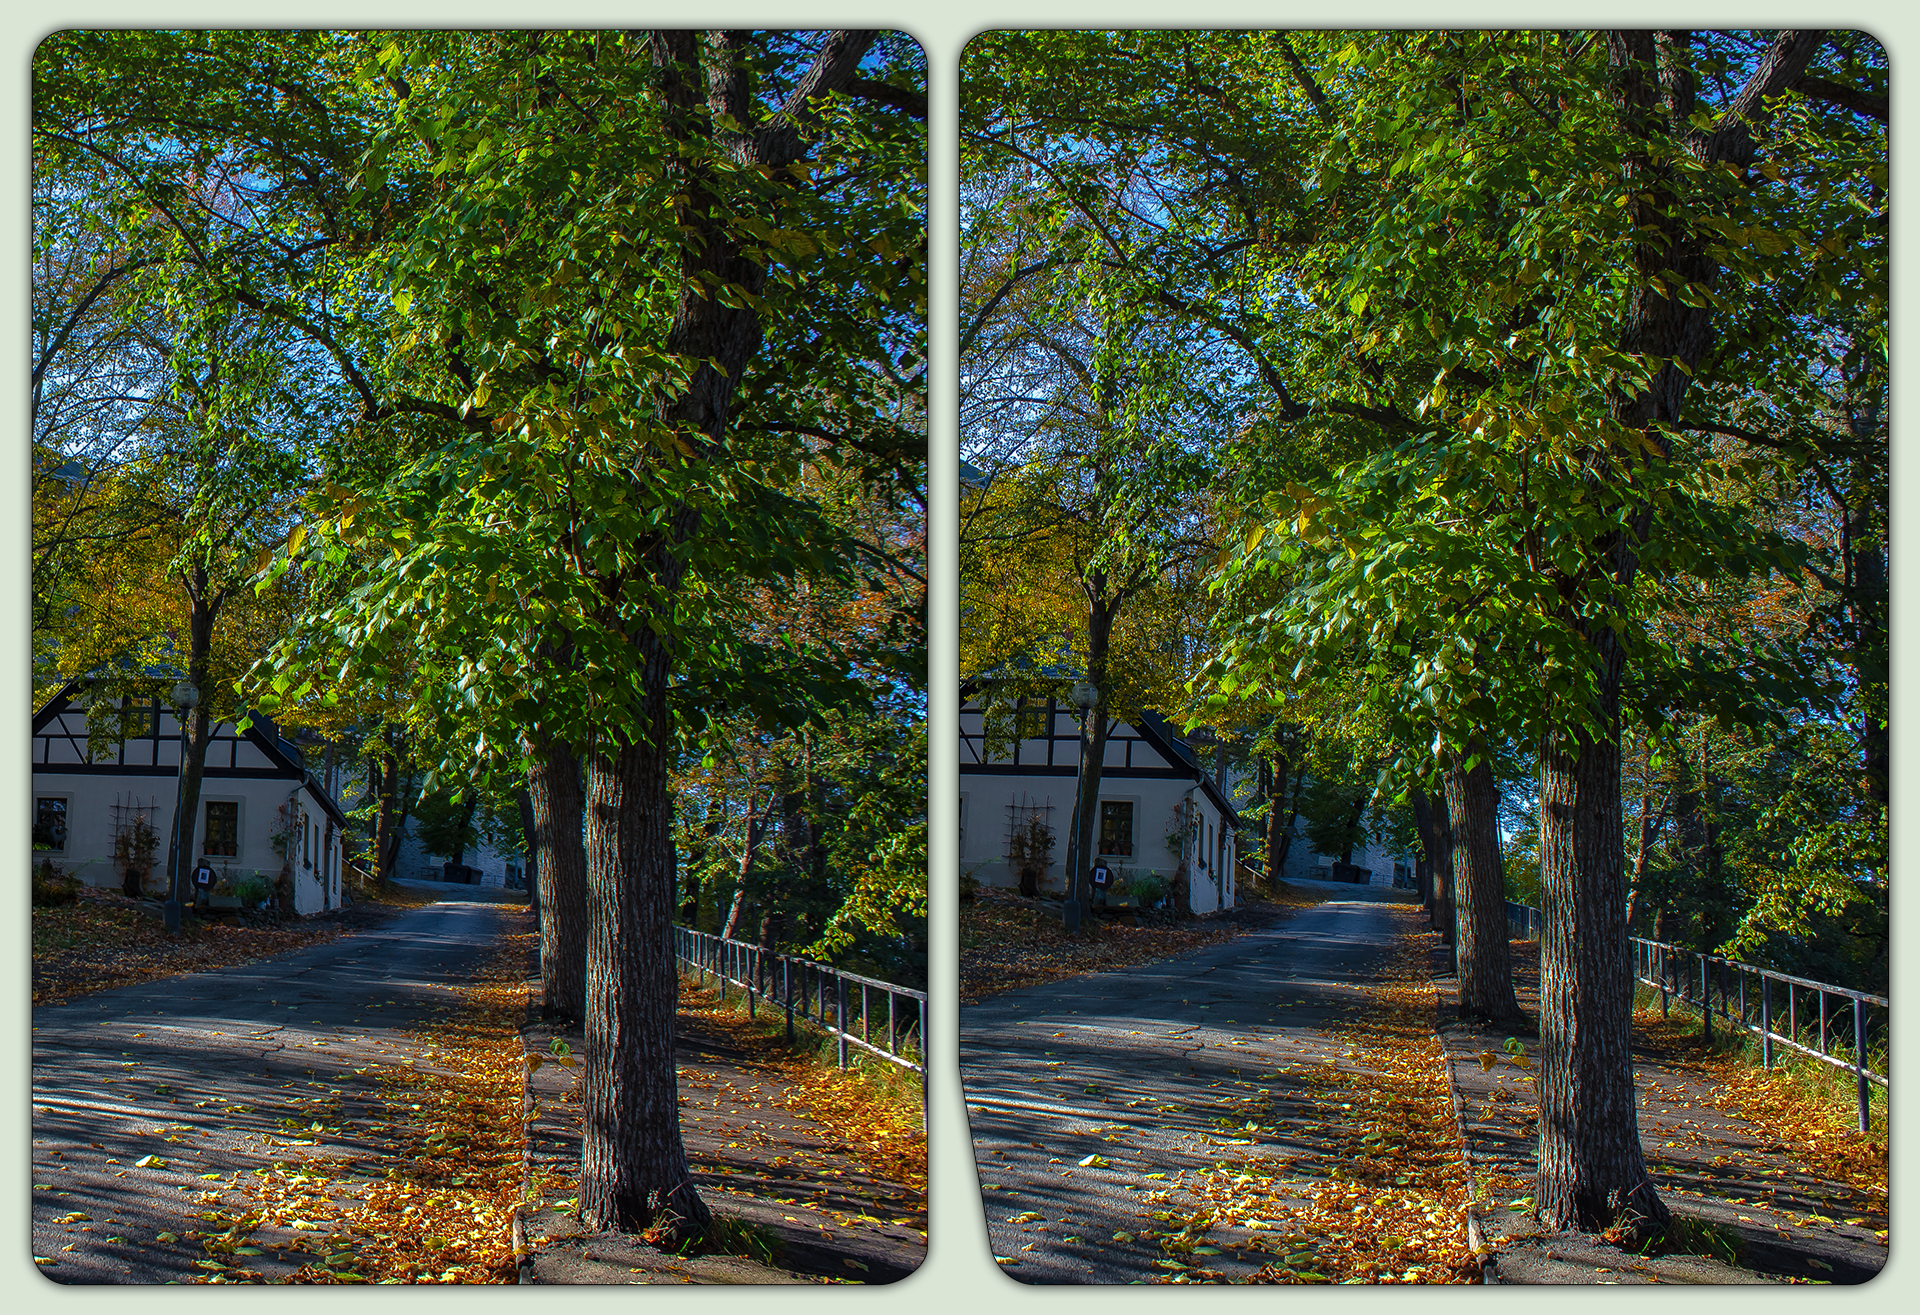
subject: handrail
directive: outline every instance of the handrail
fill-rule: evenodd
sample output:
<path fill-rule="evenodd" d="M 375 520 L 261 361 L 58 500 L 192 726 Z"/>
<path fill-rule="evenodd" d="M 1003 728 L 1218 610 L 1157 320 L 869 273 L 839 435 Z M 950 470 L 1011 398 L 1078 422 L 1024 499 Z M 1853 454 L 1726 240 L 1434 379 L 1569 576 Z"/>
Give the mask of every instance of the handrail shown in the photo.
<path fill-rule="evenodd" d="M 923 1131 L 928 1127 L 925 1030 L 928 1022 L 928 994 L 921 991 L 686 927 L 673 927 L 675 958 L 705 979 L 710 976 L 719 984 L 723 1001 L 729 983 L 746 991 L 750 1018 L 761 998 L 785 1011 L 787 1041 L 793 1042 L 795 1014 L 836 1039 L 838 1066 L 845 1069 L 849 1044 L 921 1076 Z M 878 1043 L 874 1037 L 874 991 L 885 993 L 885 1033 Z M 849 985 L 858 989 L 858 1010 L 851 1009 Z M 919 1057 L 917 1061 L 902 1053 L 909 1043 Z"/>
<path fill-rule="evenodd" d="M 1663 1017 L 1675 1000 L 1701 1013 L 1703 1030 L 1710 1036 L 1715 1018 L 1761 1038 L 1761 1066 L 1771 1068 L 1776 1044 L 1855 1075 L 1858 1128 L 1865 1132 L 1869 1123 L 1869 1083 L 1890 1089 L 1888 1077 L 1865 1064 L 1866 1008 L 1891 1009 L 1887 998 L 1649 939 L 1630 936 L 1634 981 L 1660 990 Z M 1829 996 L 1851 1001 L 1853 1041 L 1851 1059 L 1830 1052 Z M 1521 938 L 1539 939 L 1545 921 L 1540 909 L 1506 900 L 1509 930 Z M 1796 987 L 1817 993 L 1818 1035 L 1814 1046 L 1801 1041 Z M 1772 984 L 1778 982 L 1786 987 L 1787 1032 L 1777 1031 Z M 1749 1001 L 1749 978 L 1758 981 L 1758 1002 Z"/>

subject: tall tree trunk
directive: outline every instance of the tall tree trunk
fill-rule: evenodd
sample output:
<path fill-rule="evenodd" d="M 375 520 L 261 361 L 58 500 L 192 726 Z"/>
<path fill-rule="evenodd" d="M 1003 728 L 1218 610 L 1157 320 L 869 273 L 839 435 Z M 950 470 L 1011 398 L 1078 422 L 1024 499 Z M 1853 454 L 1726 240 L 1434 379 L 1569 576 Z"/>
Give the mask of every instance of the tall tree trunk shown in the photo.
<path fill-rule="evenodd" d="M 527 789 L 534 825 L 534 869 L 540 909 L 542 1015 L 549 1020 L 572 1022 L 586 1018 L 585 992 L 588 931 L 586 855 L 583 842 L 583 800 L 580 762 L 569 744 L 535 727 L 525 738 L 529 759 Z"/>
<path fill-rule="evenodd" d="M 1267 841 L 1269 866 L 1273 881 L 1282 880 L 1295 833 L 1306 771 L 1304 759 L 1293 770 L 1286 819 L 1276 829 L 1274 819 L 1270 818 Z M 1280 765 L 1286 766 L 1284 758 Z"/>
<path fill-rule="evenodd" d="M 1632 936 L 1641 896 L 1643 891 L 1653 824 L 1653 812 L 1654 794 L 1643 791 L 1640 797 L 1636 835 L 1636 845 L 1629 880 L 1629 887 L 1625 919 L 1629 936 Z"/>
<path fill-rule="evenodd" d="M 1428 908 L 1430 927 L 1440 932 L 1444 943 L 1452 947 L 1456 941 L 1454 898 L 1453 830 L 1444 791 L 1438 798 L 1427 796 L 1418 786 L 1410 788 L 1410 800 L 1429 871 L 1430 889 Z"/>
<path fill-rule="evenodd" d="M 723 940 L 735 940 L 745 911 L 749 881 L 753 866 L 760 828 L 755 818 L 753 787 L 749 783 L 747 795 L 742 847 L 735 891 L 720 933 Z M 769 798 L 768 809 L 770 814 L 772 802 Z"/>
<path fill-rule="evenodd" d="M 1597 687 L 1585 712 L 1592 730 L 1557 730 L 1543 744 L 1542 870 L 1547 925 L 1541 970 L 1540 1140 L 1535 1195 L 1537 1213 L 1550 1228 L 1623 1229 L 1630 1239 L 1663 1231 L 1669 1214 L 1648 1179 L 1639 1139 L 1630 1046 L 1632 984 L 1626 930 L 1620 786 L 1620 692 L 1625 660 L 1619 637 L 1601 621 L 1574 619 L 1589 652 Z M 1633 272 L 1617 345 L 1627 356 L 1659 364 L 1645 385 L 1611 398 L 1612 421 L 1643 436 L 1647 451 L 1668 456 L 1672 445 L 1661 423 L 1678 421 L 1691 378 L 1712 343 L 1714 309 L 1709 296 L 1678 297 L 1676 286 L 1711 291 L 1720 270 L 1711 245 L 1723 239 L 1701 217 L 1691 166 L 1747 168 L 1756 156 L 1753 128 L 1827 41 L 1823 31 L 1782 32 L 1756 59 L 1746 82 L 1707 131 L 1698 129 L 1690 33 L 1613 30 L 1604 37 L 1622 143 L 1620 197 L 1634 237 Z M 1618 599 L 1629 594 L 1654 512 L 1645 502 L 1614 507 L 1620 527 L 1594 545 Z M 1694 157 L 1685 172 L 1667 151 L 1673 140 Z"/>
<path fill-rule="evenodd" d="M 194 864 L 199 806 L 206 758 L 212 727 L 207 697 L 212 688 L 211 665 L 212 636 L 220 604 L 207 598 L 208 576 L 204 567 L 194 567 L 189 578 L 189 647 L 188 680 L 198 695 L 195 707 L 186 715 L 182 767 L 177 790 L 175 812 L 176 837 L 168 852 L 168 890 L 177 893 L 185 906 L 193 907 L 193 892 L 185 887 L 186 874 Z"/>
<path fill-rule="evenodd" d="M 1563 731 L 1545 744 L 1542 757 L 1542 868 L 1546 928 L 1541 962 L 1540 1067 L 1536 1084 L 1541 1118 L 1535 1193 L 1538 1212 L 1550 1227 L 1601 1230 L 1623 1223 L 1632 1237 L 1664 1231 L 1669 1212 L 1651 1184 L 1640 1142 L 1630 1046 L 1632 983 L 1625 911 L 1618 740 L 1619 649 L 1614 646 L 1605 729 L 1594 739 Z"/>
<path fill-rule="evenodd" d="M 468 847 L 466 836 L 477 810 L 478 800 L 477 792 L 470 789 L 464 802 L 460 825 L 455 836 L 456 851 L 449 856 L 453 865 L 457 867 L 465 867 L 464 856 Z"/>
<path fill-rule="evenodd" d="M 1513 991 L 1505 901 L 1505 887 L 1498 832 L 1498 792 L 1489 760 L 1480 746 L 1475 745 L 1479 760 L 1469 769 L 1459 761 L 1445 775 L 1444 787 L 1453 838 L 1452 857 L 1458 895 L 1456 953 L 1459 1004 L 1462 1012 L 1491 1020 L 1514 1021 L 1522 1016 Z"/>
<path fill-rule="evenodd" d="M 657 631 L 610 606 L 609 621 L 628 624 L 642 692 L 632 709 L 639 726 L 631 737 L 612 736 L 589 757 L 588 857 L 589 937 L 580 1218 L 590 1228 L 635 1231 L 656 1223 L 656 1236 L 668 1245 L 703 1232 L 711 1216 L 693 1187 L 679 1128 L 673 1046 L 677 977 L 671 942 L 676 867 L 667 776 L 675 736 L 666 698 L 675 658 Z M 725 440 L 734 388 L 764 340 L 754 301 L 768 276 L 765 264 L 749 256 L 730 220 L 729 172 L 745 167 L 773 182 L 805 153 L 821 100 L 853 78 L 876 33 L 838 30 L 830 34 L 775 119 L 757 130 L 719 129 L 716 118 L 751 126 L 757 117 L 741 33 L 652 30 L 647 38 L 659 78 L 663 155 L 679 233 L 677 302 L 662 345 L 665 354 L 690 365 L 685 377 L 656 397 L 660 418 L 689 448 L 688 461 L 700 462 Z M 679 505 L 657 537 L 642 546 L 654 586 L 672 595 L 686 569 L 679 550 L 700 530 L 697 511 Z M 730 285 L 749 295 L 720 301 L 710 290 Z M 622 585 L 608 581 L 608 598 L 618 598 Z M 731 160 L 715 159 L 717 145 Z"/>
<path fill-rule="evenodd" d="M 1066 895 L 1085 914 L 1090 905 L 1089 875 L 1096 846 L 1100 791 L 1108 732 L 1106 683 L 1113 611 L 1106 597 L 1106 573 L 1095 570 L 1087 582 L 1089 632 L 1086 677 L 1097 693 L 1094 707 L 1082 715 L 1078 777 Z M 1176 908 L 1189 903 L 1184 897 L 1176 902 Z"/>
<path fill-rule="evenodd" d="M 1364 794 L 1356 794 L 1350 818 L 1344 832 L 1344 846 L 1340 862 L 1351 867 L 1353 851 L 1360 839 L 1360 823 L 1368 796 Z"/>
<path fill-rule="evenodd" d="M 766 973 L 771 974 L 771 957 L 778 953 L 778 946 L 784 927 L 784 916 L 770 904 L 763 911 L 758 931 L 757 947 L 761 953 L 761 961 Z M 773 979 L 769 975 L 762 983 L 762 989 L 767 989 Z"/>
<path fill-rule="evenodd" d="M 591 1229 L 637 1232 L 656 1227 L 669 1243 L 704 1232 L 711 1215 L 695 1189 L 680 1130 L 674 1048 L 678 979 L 671 937 L 675 886 L 668 777 L 670 757 L 663 656 L 655 647 L 644 696 L 653 743 L 622 743 L 588 758 L 587 871 L 589 906 L 580 1216 Z"/>

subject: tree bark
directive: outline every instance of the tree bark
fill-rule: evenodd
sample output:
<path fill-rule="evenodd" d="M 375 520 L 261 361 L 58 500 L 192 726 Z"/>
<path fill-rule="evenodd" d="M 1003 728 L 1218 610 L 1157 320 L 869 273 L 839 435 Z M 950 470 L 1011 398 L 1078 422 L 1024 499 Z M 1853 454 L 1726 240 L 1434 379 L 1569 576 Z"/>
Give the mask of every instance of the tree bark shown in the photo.
<path fill-rule="evenodd" d="M 1467 769 L 1460 760 L 1446 773 L 1444 786 L 1453 839 L 1451 849 L 1457 895 L 1456 959 L 1459 1007 L 1463 1013 L 1501 1022 L 1519 1021 L 1522 1015 L 1513 991 L 1505 901 L 1505 882 L 1498 835 L 1498 791 L 1488 758 L 1477 745 L 1479 761 Z"/>
<path fill-rule="evenodd" d="M 1409 790 L 1417 831 L 1421 840 L 1429 871 L 1430 888 L 1428 910 L 1431 928 L 1440 932 L 1444 945 L 1453 946 L 1456 941 L 1453 889 L 1454 885 L 1453 832 L 1444 791 L 1437 799 L 1428 796 L 1417 785 Z"/>
<path fill-rule="evenodd" d="M 1344 846 L 1340 862 L 1351 867 L 1351 855 L 1359 839 L 1360 821 L 1364 811 L 1368 795 L 1360 794 L 1355 796 L 1349 821 L 1344 832 Z"/>
<path fill-rule="evenodd" d="M 1654 797 L 1651 792 L 1643 792 L 1640 797 L 1636 835 L 1636 845 L 1629 880 L 1629 887 L 1625 921 L 1631 938 L 1644 884 L 1653 825 L 1653 809 Z"/>
<path fill-rule="evenodd" d="M 587 881 L 589 903 L 580 1216 L 590 1228 L 632 1233 L 650 1230 L 669 1245 L 703 1233 L 711 1216 L 695 1189 L 680 1130 L 674 1050 L 678 979 L 671 937 L 675 893 L 666 735 L 651 743 L 622 743 L 587 759 Z M 665 665 L 656 652 L 645 695 L 651 727 L 663 733 L 668 719 L 664 683 L 652 679 Z"/>
<path fill-rule="evenodd" d="M 212 687 L 211 670 L 212 637 L 220 602 L 207 600 L 209 577 L 204 567 L 194 567 L 189 575 L 189 649 L 188 680 L 199 696 L 194 707 L 185 717 L 182 769 L 177 790 L 175 810 L 176 838 L 169 848 L 167 876 L 169 891 L 175 893 L 187 909 L 194 906 L 193 892 L 181 884 L 194 861 L 199 807 L 206 755 L 212 732 L 208 694 Z"/>
<path fill-rule="evenodd" d="M 1650 1181 L 1641 1146 L 1630 1047 L 1632 984 L 1625 915 L 1618 742 L 1619 651 L 1616 645 L 1612 664 L 1607 729 L 1595 739 L 1564 732 L 1545 743 L 1542 761 L 1542 872 L 1546 927 L 1541 963 L 1540 1066 L 1537 1084 L 1540 1124 L 1535 1195 L 1539 1215 L 1551 1228 L 1596 1231 L 1623 1224 L 1631 1241 L 1663 1231 L 1669 1214 Z"/>
<path fill-rule="evenodd" d="M 586 856 L 583 843 L 583 802 L 580 761 L 568 744 L 536 728 L 525 737 L 529 760 L 527 787 L 534 827 L 534 873 L 540 910 L 541 1014 L 548 1020 L 574 1022 L 586 1017 L 585 987 L 588 934 Z"/>
<path fill-rule="evenodd" d="M 1076 903 L 1084 916 L 1090 904 L 1089 875 L 1097 841 L 1098 805 L 1108 731 L 1106 682 L 1113 613 L 1105 596 L 1106 574 L 1095 570 L 1086 584 L 1089 629 L 1086 677 L 1097 693 L 1095 704 L 1082 717 L 1074 825 L 1065 899 Z"/>
<path fill-rule="evenodd" d="M 622 615 L 619 579 L 604 580 L 610 629 L 626 628 L 642 692 L 633 699 L 631 729 L 610 733 L 589 759 L 587 833 L 589 920 L 580 1217 L 589 1228 L 634 1231 L 653 1225 L 651 1239 L 669 1246 L 702 1233 L 711 1216 L 693 1187 L 679 1127 L 673 1048 L 677 979 L 671 939 L 676 866 L 668 783 L 675 734 L 666 695 L 676 656 L 646 618 Z M 847 84 L 876 36 L 872 31 L 833 31 L 780 110 L 759 127 L 740 33 L 660 29 L 648 33 L 663 106 L 659 132 L 678 230 L 679 293 L 662 349 L 691 368 L 684 379 L 655 396 L 659 417 L 688 448 L 686 461 L 705 461 L 725 440 L 734 390 L 764 338 L 754 301 L 766 282 L 767 266 L 747 254 L 730 220 L 729 176 L 711 155 L 717 144 L 740 166 L 774 179 L 805 154 L 819 98 Z M 655 587 L 673 593 L 685 575 L 684 547 L 700 529 L 696 509 L 674 505 L 658 533 L 636 545 Z M 729 284 L 749 294 L 721 301 L 710 289 Z"/>

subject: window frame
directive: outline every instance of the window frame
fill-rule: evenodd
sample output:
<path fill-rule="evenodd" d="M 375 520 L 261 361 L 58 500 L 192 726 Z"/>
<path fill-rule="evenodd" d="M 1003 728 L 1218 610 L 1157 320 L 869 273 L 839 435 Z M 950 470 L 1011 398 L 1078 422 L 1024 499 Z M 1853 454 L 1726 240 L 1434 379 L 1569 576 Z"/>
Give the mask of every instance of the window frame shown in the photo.
<path fill-rule="evenodd" d="M 57 847 L 49 846 L 43 850 L 35 848 L 32 852 L 65 858 L 72 850 L 74 808 L 72 792 L 64 791 L 35 791 L 33 813 L 30 823 L 31 843 L 37 847 L 39 843 L 38 834 L 40 830 L 39 807 L 42 801 L 60 801 L 62 821 L 62 843 Z"/>
<path fill-rule="evenodd" d="M 1100 809 L 1095 832 L 1095 856 L 1126 861 L 1131 864 L 1137 861 L 1140 849 L 1139 829 L 1142 812 L 1140 797 L 1135 795 L 1111 796 L 1103 794 L 1099 800 Z M 1121 853 L 1107 849 L 1106 809 L 1109 804 L 1126 804 L 1130 809 L 1128 835 L 1129 852 Z"/>
<path fill-rule="evenodd" d="M 230 863 L 239 859 L 244 851 L 244 800 L 238 796 L 216 795 L 202 795 L 199 803 L 200 823 L 193 855 L 182 859 L 190 864 L 197 857 L 226 859 Z M 211 830 L 211 808 L 215 805 L 232 805 L 233 811 L 232 853 L 216 853 L 210 848 Z"/>

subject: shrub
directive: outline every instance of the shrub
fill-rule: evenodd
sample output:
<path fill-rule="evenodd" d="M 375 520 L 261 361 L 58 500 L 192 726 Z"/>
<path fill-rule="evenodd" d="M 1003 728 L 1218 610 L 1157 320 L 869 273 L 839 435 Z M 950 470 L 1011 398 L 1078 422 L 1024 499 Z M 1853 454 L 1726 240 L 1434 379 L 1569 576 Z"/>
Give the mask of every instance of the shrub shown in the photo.
<path fill-rule="evenodd" d="M 1143 874 L 1130 874 L 1125 884 L 1126 893 L 1137 907 L 1150 907 L 1158 903 L 1166 894 L 1167 882 L 1156 870 Z"/>
<path fill-rule="evenodd" d="M 45 859 L 32 870 L 32 905 L 42 907 L 55 907 L 72 903 L 77 899 L 79 883 L 77 879 L 63 871 L 53 859 Z"/>
<path fill-rule="evenodd" d="M 270 898 L 273 892 L 273 887 L 269 882 L 255 873 L 235 880 L 232 884 L 232 893 L 239 901 L 243 907 L 250 908 Z"/>

